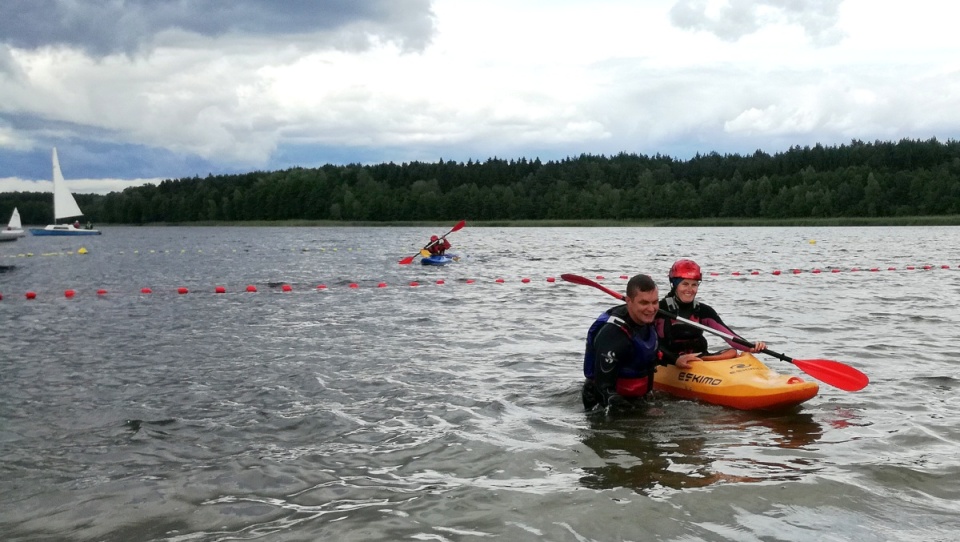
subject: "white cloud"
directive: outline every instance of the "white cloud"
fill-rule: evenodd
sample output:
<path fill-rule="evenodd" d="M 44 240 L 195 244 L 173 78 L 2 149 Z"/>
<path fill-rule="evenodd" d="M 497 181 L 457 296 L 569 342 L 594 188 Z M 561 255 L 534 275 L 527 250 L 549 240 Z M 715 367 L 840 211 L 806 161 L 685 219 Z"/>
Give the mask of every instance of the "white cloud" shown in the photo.
<path fill-rule="evenodd" d="M 75 194 L 106 194 L 112 192 L 121 192 L 126 188 L 150 184 L 158 184 L 164 180 L 157 177 L 157 179 L 74 179 L 68 180 L 68 189 Z M 53 181 L 45 180 L 30 180 L 11 177 L 0 178 L 0 192 L 40 192 L 53 193 Z"/>
<path fill-rule="evenodd" d="M 799 3 L 786 0 L 566 0 L 490 1 L 478 4 L 451 0 L 437 0 L 425 11 L 421 3 L 414 18 L 354 20 L 335 28 L 285 35 L 267 32 L 193 30 L 167 24 L 151 34 L 149 52 L 95 55 L 63 46 L 9 49 L 0 80 L 0 152 L 50 147 L 59 140 L 162 149 L 178 156 L 194 156 L 237 169 L 257 169 L 290 145 L 344 150 L 341 156 L 401 156 L 405 160 L 503 157 L 628 152 L 675 154 L 681 157 L 714 150 L 753 152 L 758 141 L 788 141 L 792 144 L 841 143 L 853 138 L 958 137 L 960 129 L 960 50 L 952 27 L 958 6 L 926 0 L 903 5 L 892 1 L 826 0 Z"/>

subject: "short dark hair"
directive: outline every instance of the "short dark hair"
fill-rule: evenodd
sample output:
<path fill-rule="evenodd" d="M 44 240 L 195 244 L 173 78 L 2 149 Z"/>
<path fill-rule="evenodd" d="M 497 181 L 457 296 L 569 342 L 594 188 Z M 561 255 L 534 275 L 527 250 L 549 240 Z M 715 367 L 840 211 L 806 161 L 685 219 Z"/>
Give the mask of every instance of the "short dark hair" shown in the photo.
<path fill-rule="evenodd" d="M 657 289 L 657 286 L 653 279 L 647 274 L 638 274 L 629 279 L 626 290 L 627 297 L 632 297 L 640 292 L 649 292 Z"/>

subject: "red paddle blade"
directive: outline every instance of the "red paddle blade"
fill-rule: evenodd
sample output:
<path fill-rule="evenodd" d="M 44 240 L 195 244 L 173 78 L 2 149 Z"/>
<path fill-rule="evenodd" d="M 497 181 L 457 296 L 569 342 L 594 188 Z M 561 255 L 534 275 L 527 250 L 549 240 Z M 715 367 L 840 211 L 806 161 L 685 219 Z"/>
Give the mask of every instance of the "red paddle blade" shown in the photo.
<path fill-rule="evenodd" d="M 859 391 L 868 385 L 869 379 L 866 374 L 853 367 L 833 360 L 823 359 L 813 359 L 809 360 L 793 359 L 791 362 L 806 373 L 821 381 L 845 391 Z"/>
<path fill-rule="evenodd" d="M 410 264 L 414 260 L 415 256 L 410 256 L 403 259 L 398 262 L 401 265 L 405 265 Z"/>
<path fill-rule="evenodd" d="M 461 229 L 465 226 L 465 220 L 462 220 L 456 224 L 447 234 L 452 233 L 457 231 Z"/>

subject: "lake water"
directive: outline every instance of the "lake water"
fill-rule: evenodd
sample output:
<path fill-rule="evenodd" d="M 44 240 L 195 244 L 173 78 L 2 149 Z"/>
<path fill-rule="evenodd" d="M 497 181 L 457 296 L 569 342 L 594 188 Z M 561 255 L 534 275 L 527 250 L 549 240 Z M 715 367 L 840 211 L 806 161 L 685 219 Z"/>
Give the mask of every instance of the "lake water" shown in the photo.
<path fill-rule="evenodd" d="M 429 540 L 912 541 L 956 540 L 960 524 L 960 404 L 957 379 L 960 284 L 960 228 L 481 228 L 469 226 L 449 236 L 461 261 L 443 268 L 396 264 L 444 229 L 412 228 L 200 228 L 104 227 L 102 237 L 80 239 L 28 237 L 0 245 L 0 533 L 5 541 Z M 853 365 L 871 376 L 868 388 L 848 393 L 821 383 L 820 394 L 793 412 L 743 412 L 655 395 L 645 410 L 616 417 L 587 417 L 578 399 L 585 329 L 615 300 L 597 289 L 562 282 L 560 273 L 578 273 L 622 292 L 626 276 L 647 271 L 666 289 L 669 265 L 680 256 L 698 260 L 707 275 L 699 293 L 739 333 L 797 359 L 827 358 Z M 759 356 L 777 371 L 805 376 L 788 363 Z"/>

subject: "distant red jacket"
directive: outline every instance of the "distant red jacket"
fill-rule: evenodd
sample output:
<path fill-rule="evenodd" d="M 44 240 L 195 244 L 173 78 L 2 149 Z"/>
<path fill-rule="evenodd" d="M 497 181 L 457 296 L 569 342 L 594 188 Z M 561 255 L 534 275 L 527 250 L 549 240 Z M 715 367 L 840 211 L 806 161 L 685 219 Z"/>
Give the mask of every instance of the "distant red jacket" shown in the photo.
<path fill-rule="evenodd" d="M 430 246 L 428 249 L 432 255 L 442 255 L 447 249 L 451 248 L 451 244 L 446 238 L 439 240 Z"/>

